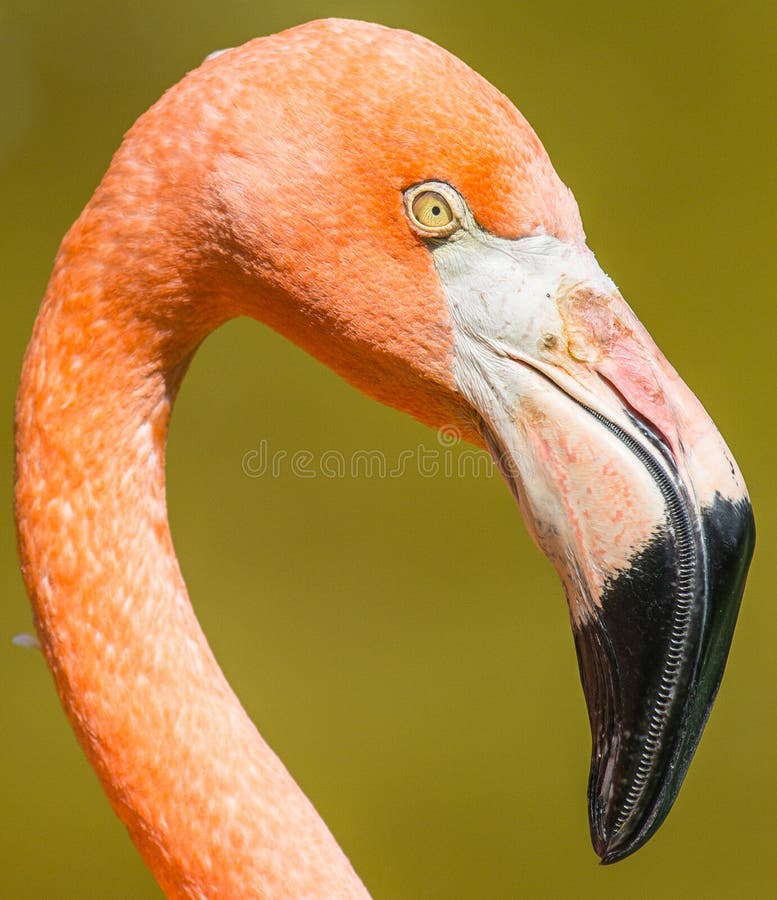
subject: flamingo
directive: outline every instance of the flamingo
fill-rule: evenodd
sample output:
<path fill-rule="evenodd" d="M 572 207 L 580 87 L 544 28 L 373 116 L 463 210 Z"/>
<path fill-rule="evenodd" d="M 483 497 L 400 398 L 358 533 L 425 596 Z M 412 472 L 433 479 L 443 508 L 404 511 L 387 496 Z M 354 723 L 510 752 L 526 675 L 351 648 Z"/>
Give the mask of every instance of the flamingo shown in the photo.
<path fill-rule="evenodd" d="M 593 846 L 604 862 L 615 862 L 640 847 L 658 829 L 679 790 L 722 677 L 754 541 L 752 512 L 742 476 L 711 419 L 663 356 L 587 247 L 578 210 L 532 129 L 507 98 L 455 57 L 417 35 L 354 21 L 324 19 L 215 55 L 173 87 L 132 127 L 91 200 L 62 242 L 24 361 L 16 410 L 16 517 L 22 570 L 41 646 L 69 720 L 116 813 L 168 897 L 357 898 L 368 893 L 322 820 L 248 718 L 213 657 L 191 607 L 167 526 L 164 474 L 165 440 L 173 402 L 195 349 L 213 329 L 235 316 L 251 316 L 286 335 L 368 394 L 435 427 L 450 425 L 495 458 L 534 539 L 558 570 L 567 596 L 592 733 L 589 813 Z"/>

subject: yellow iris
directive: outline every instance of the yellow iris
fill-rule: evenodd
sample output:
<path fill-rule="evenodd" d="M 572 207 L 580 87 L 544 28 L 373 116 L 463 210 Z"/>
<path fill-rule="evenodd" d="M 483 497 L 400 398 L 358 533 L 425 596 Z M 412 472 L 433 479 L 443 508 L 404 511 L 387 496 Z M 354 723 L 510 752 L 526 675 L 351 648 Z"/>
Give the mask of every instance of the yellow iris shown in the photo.
<path fill-rule="evenodd" d="M 419 224 L 426 228 L 445 228 L 450 225 L 454 217 L 449 204 L 439 193 L 432 191 L 423 191 L 412 200 L 412 213 Z"/>

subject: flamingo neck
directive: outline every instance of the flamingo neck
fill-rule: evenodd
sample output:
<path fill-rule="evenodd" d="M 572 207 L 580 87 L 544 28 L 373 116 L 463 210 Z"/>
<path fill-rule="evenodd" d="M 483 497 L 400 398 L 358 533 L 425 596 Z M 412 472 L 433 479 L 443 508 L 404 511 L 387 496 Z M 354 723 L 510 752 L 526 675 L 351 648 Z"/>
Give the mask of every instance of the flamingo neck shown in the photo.
<path fill-rule="evenodd" d="M 71 723 L 112 804 L 163 889 L 170 897 L 367 897 L 365 889 L 315 810 L 253 726 L 225 679 L 194 616 L 172 546 L 167 519 L 164 480 L 164 448 L 172 402 L 187 361 L 197 344 L 227 314 L 200 314 L 172 337 L 169 324 L 177 310 L 172 299 L 163 315 L 146 314 L 139 298 L 120 296 L 122 286 L 102 273 L 78 266 L 65 245 L 45 298 L 25 361 L 17 404 L 17 524 L 24 577 L 32 601 L 41 644 Z"/>

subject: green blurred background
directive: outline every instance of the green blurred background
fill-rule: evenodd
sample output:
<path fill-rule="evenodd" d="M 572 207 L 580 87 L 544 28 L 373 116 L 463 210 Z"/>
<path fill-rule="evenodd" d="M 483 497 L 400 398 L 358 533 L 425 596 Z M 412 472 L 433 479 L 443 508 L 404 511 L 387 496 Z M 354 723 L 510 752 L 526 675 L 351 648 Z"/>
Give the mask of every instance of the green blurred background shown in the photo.
<path fill-rule="evenodd" d="M 11 410 L 22 355 L 59 239 L 89 197 L 128 125 L 168 87 L 211 51 L 327 14 L 366 18 L 421 32 L 459 55 L 509 95 L 537 129 L 562 177 L 576 192 L 592 247 L 658 342 L 711 412 L 745 472 L 757 514 L 759 546 L 719 701 L 675 809 L 655 839 L 627 862 L 600 869 L 589 845 L 584 801 L 590 737 L 562 591 L 553 571 L 529 541 L 514 505 L 498 478 L 347 478 L 246 478 L 240 460 L 264 438 L 272 451 L 385 449 L 391 459 L 408 447 L 437 447 L 434 432 L 365 398 L 268 330 L 248 321 L 234 322 L 209 339 L 194 362 L 174 417 L 169 458 L 169 499 L 176 542 L 193 599 L 215 652 L 250 713 L 324 816 L 376 898 L 653 897 L 772 898 L 777 890 L 776 628 L 773 582 L 777 495 L 774 410 L 775 7 L 772 2 L 651 3 L 389 2 L 132 2 L 5 0 L 0 11 L 0 179 L 4 313 L 0 339 L 0 501 L 5 512 L 0 535 L 0 767 L 2 896 L 12 898 L 148 898 L 161 896 L 78 751 L 39 653 L 10 646 L 11 635 L 32 629 L 17 565 L 11 516 Z"/>

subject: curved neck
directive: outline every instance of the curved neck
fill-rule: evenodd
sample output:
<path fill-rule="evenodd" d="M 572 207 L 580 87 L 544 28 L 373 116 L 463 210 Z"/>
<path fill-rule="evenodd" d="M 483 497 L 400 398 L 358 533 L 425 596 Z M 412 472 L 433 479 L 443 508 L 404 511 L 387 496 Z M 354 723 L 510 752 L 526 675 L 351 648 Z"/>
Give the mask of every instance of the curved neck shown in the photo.
<path fill-rule="evenodd" d="M 163 889 L 170 897 L 367 897 L 366 891 L 319 816 L 253 726 L 225 679 L 194 616 L 172 546 L 167 520 L 164 481 L 164 449 L 173 396 L 195 346 L 228 314 L 201 311 L 172 336 L 161 324 L 171 309 L 145 316 L 140 298 L 116 295 L 130 289 L 71 259 L 66 241 L 46 295 L 25 360 L 16 412 L 16 513 L 22 566 L 44 652 L 71 723 L 110 800 Z"/>

